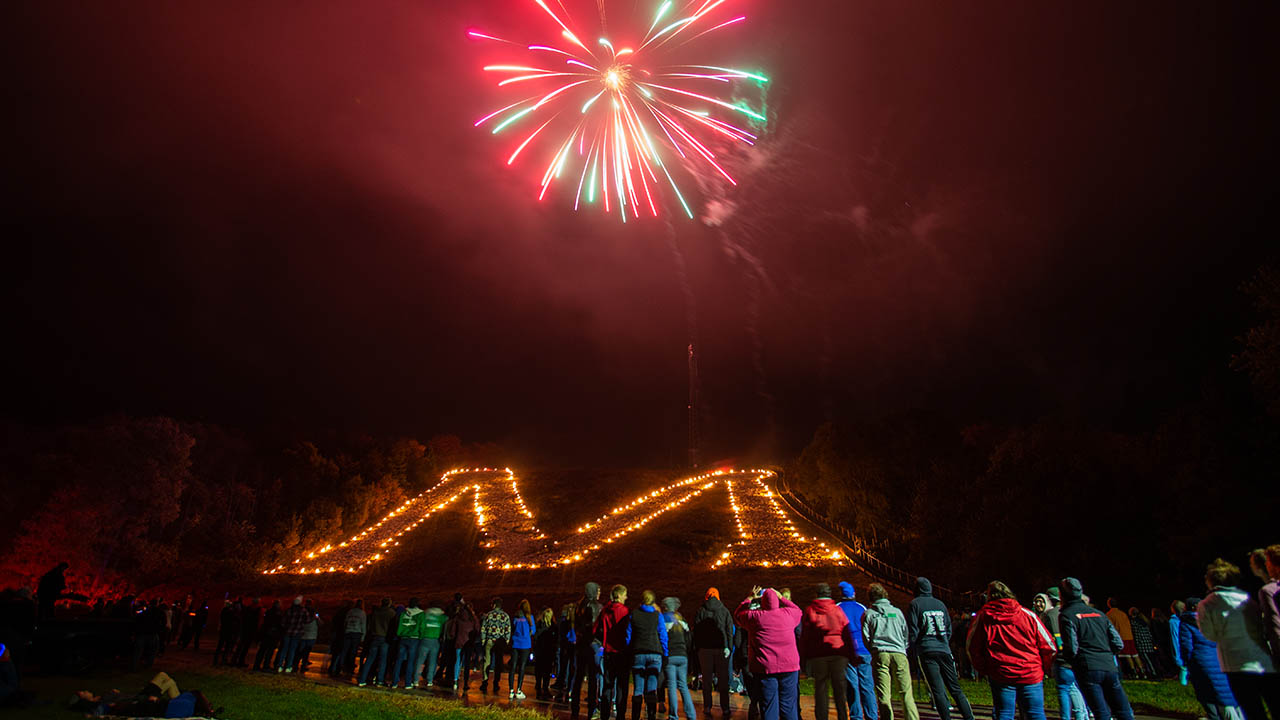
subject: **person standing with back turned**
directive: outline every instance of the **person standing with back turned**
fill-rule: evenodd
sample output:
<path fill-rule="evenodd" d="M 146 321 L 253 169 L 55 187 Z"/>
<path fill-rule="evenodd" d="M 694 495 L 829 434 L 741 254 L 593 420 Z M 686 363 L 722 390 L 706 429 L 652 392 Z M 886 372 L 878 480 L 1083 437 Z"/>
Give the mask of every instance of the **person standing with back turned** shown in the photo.
<path fill-rule="evenodd" d="M 1125 649 L 1124 643 L 1115 627 L 1104 614 L 1084 602 L 1082 586 L 1079 580 L 1069 577 L 1063 579 L 1060 585 L 1063 601 L 1059 617 L 1063 658 L 1072 666 L 1078 684 L 1087 704 L 1094 715 L 1094 720 L 1110 720 L 1113 716 L 1121 720 L 1133 720 L 1133 712 L 1120 680 L 1116 655 Z"/>
<path fill-rule="evenodd" d="M 917 594 L 910 604 L 907 614 L 908 648 L 915 656 L 928 683 L 934 706 L 941 720 L 951 720 L 947 696 L 949 692 L 964 720 L 974 720 L 970 704 L 958 682 L 958 675 L 950 648 L 953 627 L 946 604 L 933 596 L 930 580 L 920 576 L 917 580 Z"/>

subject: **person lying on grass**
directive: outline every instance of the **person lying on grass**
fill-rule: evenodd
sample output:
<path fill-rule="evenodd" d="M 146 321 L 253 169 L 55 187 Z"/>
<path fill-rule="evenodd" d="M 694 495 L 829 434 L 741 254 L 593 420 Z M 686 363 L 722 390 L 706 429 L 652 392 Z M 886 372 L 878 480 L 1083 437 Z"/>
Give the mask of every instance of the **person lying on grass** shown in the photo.
<path fill-rule="evenodd" d="M 198 690 L 180 692 L 175 681 L 163 671 L 155 675 L 137 694 L 126 695 L 115 689 L 104 695 L 97 695 L 87 690 L 80 690 L 68 699 L 68 709 L 84 713 L 86 717 L 111 716 L 179 718 L 213 715 L 214 710 L 206 697 Z"/>

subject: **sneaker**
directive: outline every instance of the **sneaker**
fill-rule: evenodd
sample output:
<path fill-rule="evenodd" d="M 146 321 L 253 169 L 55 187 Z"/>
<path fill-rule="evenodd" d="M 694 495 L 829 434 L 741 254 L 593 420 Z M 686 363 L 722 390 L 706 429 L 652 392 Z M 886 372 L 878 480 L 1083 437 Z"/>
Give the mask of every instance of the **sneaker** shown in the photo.
<path fill-rule="evenodd" d="M 293 668 L 287 668 L 283 671 L 287 674 L 291 674 L 293 672 Z"/>
<path fill-rule="evenodd" d="M 509 698 L 514 700 L 515 696 L 515 690 L 511 690 L 509 693 Z"/>
<path fill-rule="evenodd" d="M 520 690 L 516 690 L 513 695 L 515 699 L 525 699 L 526 695 Z"/>
<path fill-rule="evenodd" d="M 358 687 L 366 687 L 368 683 L 364 682 L 359 682 L 358 685 Z"/>

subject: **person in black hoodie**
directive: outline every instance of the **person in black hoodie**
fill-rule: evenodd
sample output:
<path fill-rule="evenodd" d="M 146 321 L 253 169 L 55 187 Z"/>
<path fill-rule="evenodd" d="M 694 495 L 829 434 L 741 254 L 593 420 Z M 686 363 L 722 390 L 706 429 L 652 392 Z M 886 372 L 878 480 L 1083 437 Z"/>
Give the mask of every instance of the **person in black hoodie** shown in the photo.
<path fill-rule="evenodd" d="M 238 598 L 236 601 L 224 600 L 224 606 L 219 615 L 219 634 L 213 660 L 213 665 L 230 664 L 234 653 L 234 647 L 239 637 L 240 632 L 241 602 Z"/>
<path fill-rule="evenodd" d="M 1082 586 L 1079 580 L 1069 577 L 1061 580 L 1060 587 L 1063 603 L 1059 615 L 1061 638 L 1061 655 L 1072 667 L 1081 691 L 1096 720 L 1110 720 L 1113 715 L 1120 720 L 1133 720 L 1133 712 L 1120 681 L 1116 656 L 1124 647 L 1121 637 L 1105 614 L 1083 602 Z"/>
<path fill-rule="evenodd" d="M 717 589 L 713 587 L 708 589 L 703 603 L 694 616 L 692 631 L 693 646 L 696 650 L 702 677 L 703 713 L 709 718 L 712 705 L 712 678 L 720 694 L 720 706 L 724 717 L 728 717 L 730 712 L 729 674 L 729 659 L 733 645 L 734 629 L 731 615 L 720 599 Z"/>
<path fill-rule="evenodd" d="M 577 603 L 573 620 L 575 639 L 575 666 L 573 675 L 569 682 L 568 692 L 572 719 L 580 718 L 581 700 L 581 687 L 584 680 L 588 683 L 587 698 L 587 716 L 593 716 L 597 710 L 601 688 L 601 642 L 594 634 L 594 627 L 603 608 L 599 600 L 600 585 L 589 581 L 584 588 L 584 596 Z"/>
<path fill-rule="evenodd" d="M 914 655 L 928 683 L 934 706 L 941 720 L 950 720 L 950 713 L 946 693 L 949 692 L 964 720 L 974 720 L 972 709 L 958 682 L 958 675 L 950 647 L 953 627 L 948 609 L 943 602 L 933 597 L 930 580 L 920 576 L 917 580 L 917 594 L 910 604 L 907 614 L 907 631 L 908 651 Z"/>

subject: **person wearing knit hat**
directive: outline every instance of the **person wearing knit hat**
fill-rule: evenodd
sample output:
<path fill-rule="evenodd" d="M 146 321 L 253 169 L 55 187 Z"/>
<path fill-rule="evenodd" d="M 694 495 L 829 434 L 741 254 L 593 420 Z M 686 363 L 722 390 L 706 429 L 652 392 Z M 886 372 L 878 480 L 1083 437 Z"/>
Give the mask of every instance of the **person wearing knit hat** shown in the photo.
<path fill-rule="evenodd" d="M 849 715 L 852 720 L 878 720 L 879 713 L 875 695 L 875 682 L 872 667 L 872 657 L 864 642 L 861 630 L 866 607 L 855 600 L 855 589 L 849 582 L 841 582 L 837 585 L 840 595 L 838 605 L 847 617 L 851 628 L 857 629 L 852 635 L 852 650 L 850 661 L 845 670 Z"/>
<path fill-rule="evenodd" d="M 1113 716 L 1121 720 L 1133 720 L 1133 712 L 1120 679 L 1116 655 L 1123 650 L 1124 644 L 1117 630 L 1104 614 L 1084 601 L 1083 589 L 1079 580 L 1068 576 L 1060 584 L 1063 600 L 1059 616 L 1061 636 L 1061 656 L 1072 668 L 1081 691 L 1096 720 L 1110 720 Z"/>
<path fill-rule="evenodd" d="M 710 587 L 705 594 L 704 602 L 695 614 L 692 628 L 693 644 L 698 650 L 698 658 L 701 670 L 704 715 L 709 716 L 712 705 L 713 681 L 715 689 L 719 691 L 722 714 L 727 717 L 731 710 L 729 689 L 730 667 L 730 657 L 733 645 L 734 629 L 732 618 L 729 611 L 721 601 L 716 587 Z"/>
<path fill-rule="evenodd" d="M 1045 610 L 1037 610 L 1038 615 L 1054 639 L 1055 648 L 1060 652 L 1054 658 L 1052 670 L 1059 699 L 1060 717 L 1064 719 L 1079 720 L 1087 720 L 1089 712 L 1073 671 L 1060 653 L 1062 647 L 1060 625 L 1059 589 L 1055 586 L 1050 588 L 1035 598 L 1044 598 Z"/>

